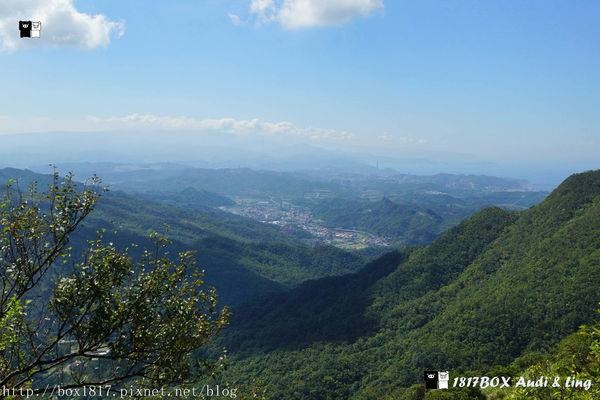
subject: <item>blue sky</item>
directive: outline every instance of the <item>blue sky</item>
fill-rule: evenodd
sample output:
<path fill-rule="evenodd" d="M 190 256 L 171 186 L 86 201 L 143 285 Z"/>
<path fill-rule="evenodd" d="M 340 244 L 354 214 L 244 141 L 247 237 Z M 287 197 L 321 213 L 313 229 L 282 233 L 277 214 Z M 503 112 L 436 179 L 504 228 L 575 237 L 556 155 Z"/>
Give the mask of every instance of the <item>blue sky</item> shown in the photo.
<path fill-rule="evenodd" d="M 41 0 L 19 2 L 0 0 L 0 83 L 0 134 L 49 130 L 161 129 L 222 130 L 230 133 L 295 135 L 316 145 L 389 149 L 403 153 L 442 152 L 475 154 L 481 160 L 524 163 L 529 162 L 600 163 L 600 1 L 472 1 L 306 0 L 309 10 L 293 4 L 299 0 L 257 1 L 227 0 L 154 0 L 61 1 L 63 10 L 41 10 Z M 43 22 L 42 39 L 14 39 L 17 18 L 27 18 L 27 11 L 48 19 Z"/>

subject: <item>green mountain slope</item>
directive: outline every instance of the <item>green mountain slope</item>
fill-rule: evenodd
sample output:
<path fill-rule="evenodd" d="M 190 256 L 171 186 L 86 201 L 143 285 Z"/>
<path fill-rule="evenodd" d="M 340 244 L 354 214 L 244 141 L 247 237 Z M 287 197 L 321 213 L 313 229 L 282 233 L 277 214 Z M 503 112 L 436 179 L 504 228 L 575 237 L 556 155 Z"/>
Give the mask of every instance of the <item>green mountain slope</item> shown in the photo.
<path fill-rule="evenodd" d="M 388 237 L 409 244 L 429 243 L 447 227 L 447 221 L 432 210 L 419 207 L 415 205 L 399 204 L 393 202 L 386 197 L 381 200 L 373 202 L 356 200 L 334 199 L 318 203 L 312 208 L 315 216 L 324 220 L 327 226 L 334 228 L 357 229 Z"/>
<path fill-rule="evenodd" d="M 391 252 L 370 263 L 358 273 L 307 281 L 291 291 L 261 298 L 240 307 L 236 308 L 225 342 L 229 350 L 239 353 L 250 354 L 278 349 L 300 349 L 312 343 L 321 341 L 338 342 L 347 342 L 372 332 L 376 327 L 376 320 L 365 315 L 365 311 L 370 303 L 369 291 L 374 284 L 394 270 L 398 264 L 408 256 L 404 253 Z"/>
<path fill-rule="evenodd" d="M 411 255 L 393 252 L 374 261 L 355 274 L 307 282 L 288 292 L 258 300 L 237 310 L 230 329 L 232 336 L 228 341 L 230 348 L 241 350 L 246 353 L 281 347 L 294 348 L 312 342 L 350 340 L 372 331 L 378 326 L 381 318 L 376 309 L 390 309 L 393 301 L 398 303 L 418 297 L 451 281 L 487 246 L 492 242 L 507 225 L 514 221 L 516 215 L 497 208 L 485 210 L 443 235 L 429 247 L 413 251 Z"/>
<path fill-rule="evenodd" d="M 188 208 L 204 210 L 211 207 L 230 206 L 235 204 L 232 200 L 224 196 L 204 190 L 200 190 L 189 187 L 177 192 L 165 192 L 161 191 L 146 193 L 144 197 L 156 202 L 157 201 L 163 202 L 167 204 Z"/>
<path fill-rule="evenodd" d="M 298 287 L 289 296 L 301 301 L 287 303 L 280 298 L 270 306 L 266 303 L 255 307 L 261 313 L 251 313 L 251 321 L 232 326 L 231 338 L 236 341 L 234 348 L 245 348 L 244 352 L 231 362 L 228 378 L 242 382 L 253 378 L 262 379 L 271 397 L 279 399 L 342 399 L 404 398 L 404 388 L 418 382 L 424 369 L 474 370 L 484 372 L 495 365 L 511 363 L 515 358 L 532 351 L 547 351 L 559 340 L 595 318 L 594 312 L 600 298 L 600 170 L 571 176 L 541 204 L 518 214 L 492 209 L 480 213 L 439 238 L 430 246 L 415 251 L 393 271 L 362 290 L 344 292 L 344 297 L 336 299 L 339 304 L 353 303 L 356 296 L 369 299 L 369 306 L 360 305 L 359 316 L 370 323 L 372 327 L 358 337 L 342 336 L 343 340 L 332 340 L 326 335 L 320 340 L 313 340 L 291 349 L 277 344 L 286 342 L 285 328 L 306 317 L 303 310 L 316 309 L 313 321 L 320 310 L 313 305 L 337 290 L 334 279 L 309 296 L 303 296 L 297 291 L 318 287 L 318 283 Z M 343 316 L 320 320 L 322 332 L 334 330 Z M 251 340 L 253 330 L 261 340 Z M 247 349 L 254 346 L 254 353 L 250 355 Z M 298 343 L 291 333 L 289 340 Z"/>
<path fill-rule="evenodd" d="M 262 221 L 269 220 L 282 223 L 283 231 L 305 232 L 307 221 L 311 226 L 357 230 L 384 238 L 388 242 L 409 245 L 427 245 L 441 233 L 483 208 L 493 206 L 519 210 L 527 208 L 543 199 L 547 193 L 532 191 L 527 183 L 512 179 L 484 176 L 443 174 L 430 176 L 403 175 L 390 171 L 364 171 L 360 174 L 331 170 L 292 172 L 258 171 L 244 168 L 230 169 L 203 169 L 171 164 L 136 165 L 101 163 L 76 163 L 66 165 L 85 175 L 95 173 L 102 177 L 115 189 L 172 205 L 204 209 L 208 207 L 231 206 L 235 198 L 237 212 Z M 289 211 L 293 209 L 305 215 L 299 218 Z"/>
<path fill-rule="evenodd" d="M 103 195 L 96 208 L 72 239 L 75 249 L 82 248 L 86 240 L 94 238 L 98 229 L 106 229 L 105 238 L 124 248 L 135 242 L 141 248 L 151 246 L 148 236 L 152 230 L 164 233 L 173 240 L 172 253 L 183 250 L 196 250 L 199 264 L 206 272 L 206 281 L 217 288 L 222 304 L 235 305 L 260 295 L 284 290 L 307 280 L 357 271 L 364 263 L 367 257 L 329 246 L 312 246 L 304 244 L 297 236 L 283 236 L 278 228 L 246 218 L 203 206 L 164 204 L 162 198 L 157 202 L 147 195 L 142 197 L 111 191 Z M 13 178 L 24 191 L 33 182 L 37 182 L 39 191 L 43 191 L 51 180 L 49 176 L 18 169 L 0 169 L 0 181 L 5 182 Z M 184 192 L 187 201 L 193 200 L 198 192 L 191 190 Z M 207 200 L 205 192 L 199 192 L 198 201 Z M 220 199 L 216 196 L 210 196 L 211 201 Z"/>
<path fill-rule="evenodd" d="M 366 259 L 362 256 L 329 246 L 308 246 L 292 237 L 282 236 L 277 228 L 213 209 L 204 210 L 186 209 L 139 199 L 135 196 L 115 192 L 105 195 L 96 209 L 84 226 L 91 230 L 104 227 L 109 233 L 108 239 L 124 245 L 131 243 L 144 243 L 146 237 L 151 230 L 164 231 L 174 240 L 173 249 L 195 249 L 200 265 L 206 272 L 207 281 L 216 287 L 224 304 L 237 304 L 259 295 L 292 287 L 306 280 L 356 271 Z"/>
<path fill-rule="evenodd" d="M 363 198 L 350 198 L 310 199 L 299 202 L 309 210 L 328 227 L 360 230 L 384 237 L 391 241 L 409 245 L 422 245 L 431 243 L 439 234 L 454 226 L 483 208 L 495 206 L 510 210 L 522 210 L 540 202 L 545 195 L 539 192 L 521 192 L 513 191 L 497 192 L 475 191 L 462 193 L 462 197 L 455 197 L 435 190 L 411 192 L 409 183 L 407 183 L 408 188 L 402 188 L 407 192 L 399 193 L 391 193 L 389 197 L 377 198 L 370 200 Z"/>
<path fill-rule="evenodd" d="M 535 357 L 538 358 L 523 371 L 522 366 L 524 359 L 519 359 L 508 367 L 509 375 L 516 377 L 522 376 L 534 380 L 541 376 L 561 377 L 563 385 L 559 387 L 533 388 L 521 388 L 509 391 L 497 389 L 489 389 L 486 393 L 498 400 L 504 399 L 509 400 L 536 400 L 555 399 L 586 400 L 600 398 L 600 386 L 596 383 L 600 373 L 600 321 L 590 325 L 584 325 L 576 332 L 561 340 L 551 353 Z M 567 377 L 574 378 L 584 383 L 576 389 L 563 387 Z"/>

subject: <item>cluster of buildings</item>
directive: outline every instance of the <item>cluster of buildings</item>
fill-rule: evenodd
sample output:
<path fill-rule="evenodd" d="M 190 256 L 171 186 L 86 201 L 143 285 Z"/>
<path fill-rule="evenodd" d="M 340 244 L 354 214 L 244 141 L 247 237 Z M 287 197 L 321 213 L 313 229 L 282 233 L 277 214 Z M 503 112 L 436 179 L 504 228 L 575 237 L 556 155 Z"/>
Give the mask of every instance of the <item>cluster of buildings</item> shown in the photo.
<path fill-rule="evenodd" d="M 313 218 L 309 211 L 286 202 L 270 200 L 237 199 L 235 206 L 221 208 L 227 211 L 245 216 L 261 222 L 279 226 L 285 231 L 293 231 L 302 230 L 311 234 L 317 243 L 325 243 L 347 248 L 362 248 L 372 246 L 388 246 L 389 244 L 385 239 L 365 232 L 353 230 L 326 227 L 320 220 Z"/>

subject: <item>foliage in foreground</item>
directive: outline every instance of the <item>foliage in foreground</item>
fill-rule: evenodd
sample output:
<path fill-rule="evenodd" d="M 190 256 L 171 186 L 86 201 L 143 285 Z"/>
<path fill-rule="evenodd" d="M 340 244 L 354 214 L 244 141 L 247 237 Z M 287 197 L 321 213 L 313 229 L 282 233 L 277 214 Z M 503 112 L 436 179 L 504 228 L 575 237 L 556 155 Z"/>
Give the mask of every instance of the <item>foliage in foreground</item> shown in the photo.
<path fill-rule="evenodd" d="M 600 376 L 600 321 L 592 325 L 582 326 L 578 332 L 568 336 L 558 344 L 552 354 L 543 357 L 525 370 L 521 375 L 528 379 L 537 379 L 542 375 L 550 378 L 548 387 L 538 388 L 519 388 L 506 391 L 494 390 L 487 395 L 489 400 L 535 400 L 558 399 L 589 400 L 600 398 L 600 386 L 598 380 Z M 564 387 L 566 377 L 584 382 L 588 380 L 592 383 L 588 390 L 581 387 Z M 561 387 L 552 387 L 552 377 L 561 377 Z"/>
<path fill-rule="evenodd" d="M 13 183 L 8 184 L 0 205 L 0 385 L 7 388 L 33 387 L 35 393 L 42 391 L 41 384 L 58 382 L 65 388 L 94 384 L 110 384 L 114 386 L 137 379 L 155 385 L 187 381 L 213 365 L 194 356 L 195 352 L 209 341 L 227 322 L 228 310 L 217 310 L 215 290 L 205 288 L 192 252 L 180 252 L 175 258 L 167 252 L 168 241 L 157 235 L 153 236 L 154 248 L 142 252 L 141 257 L 134 258 L 99 239 L 91 241 L 76 259 L 71 259 L 70 237 L 83 220 L 92 212 L 100 195 L 97 178 L 81 189 L 68 174 L 62 183 L 56 171 L 47 193 L 40 193 L 34 184 L 25 194 Z"/>

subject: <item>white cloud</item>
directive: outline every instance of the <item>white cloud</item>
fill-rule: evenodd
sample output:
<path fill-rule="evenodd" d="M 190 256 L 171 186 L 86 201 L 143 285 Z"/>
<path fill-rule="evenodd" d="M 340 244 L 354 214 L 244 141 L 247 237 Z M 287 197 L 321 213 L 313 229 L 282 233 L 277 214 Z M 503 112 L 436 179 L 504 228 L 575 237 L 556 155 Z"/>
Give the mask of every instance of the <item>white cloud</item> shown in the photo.
<path fill-rule="evenodd" d="M 138 129 L 143 128 L 165 130 L 192 130 L 206 132 L 219 132 L 240 135 L 291 136 L 314 140 L 347 140 L 354 136 L 349 132 L 331 129 L 312 127 L 299 127 L 289 122 L 276 122 L 262 121 L 258 119 L 242 120 L 231 118 L 205 119 L 182 116 L 159 116 L 151 114 L 135 114 L 104 118 L 93 116 L 86 118 L 92 124 L 94 129 Z"/>
<path fill-rule="evenodd" d="M 106 46 L 110 43 L 112 37 L 120 37 L 124 31 L 124 23 L 120 21 L 112 21 L 102 14 L 93 15 L 80 12 L 75 8 L 73 0 L 0 0 L 0 49 L 11 51 L 26 47 L 49 45 L 59 46 L 66 45 L 89 49 Z M 19 38 L 18 20 L 42 21 L 42 28 L 40 38 L 24 39 Z"/>
<path fill-rule="evenodd" d="M 102 117 L 92 116 L 62 119 L 48 116 L 11 117 L 0 114 L 0 136 L 4 134 L 18 134 L 38 132 L 120 132 L 126 134 L 130 132 L 162 132 L 166 135 L 172 132 L 188 132 L 200 135 L 231 135 L 251 139 L 276 140 L 280 143 L 310 143 L 333 148 L 345 147 L 359 149 L 373 148 L 391 151 L 412 148 L 421 148 L 432 145 L 430 141 L 410 135 L 403 136 L 398 133 L 350 132 L 344 130 L 309 126 L 299 126 L 289 121 L 266 121 L 259 119 L 211 118 L 133 113 L 132 114 Z"/>
<path fill-rule="evenodd" d="M 251 12 L 256 13 L 264 13 L 271 9 L 275 6 L 275 4 L 274 0 L 252 0 L 250 8 Z"/>
<path fill-rule="evenodd" d="M 297 29 L 324 26 L 332 26 L 344 24 L 356 17 L 362 17 L 367 16 L 377 10 L 383 9 L 383 4 L 382 0 L 281 0 L 277 1 L 273 0 L 252 0 L 250 6 L 250 13 L 255 15 L 259 23 L 272 22 L 277 22 L 287 29 Z"/>
<path fill-rule="evenodd" d="M 228 16 L 229 17 L 231 22 L 234 26 L 238 26 L 241 25 L 241 17 L 235 14 L 229 13 Z"/>

